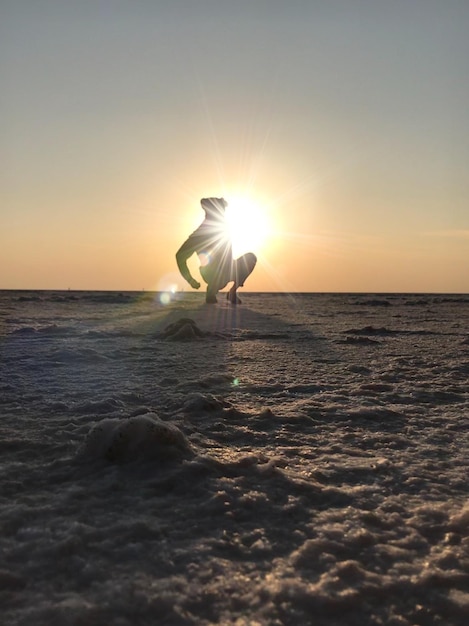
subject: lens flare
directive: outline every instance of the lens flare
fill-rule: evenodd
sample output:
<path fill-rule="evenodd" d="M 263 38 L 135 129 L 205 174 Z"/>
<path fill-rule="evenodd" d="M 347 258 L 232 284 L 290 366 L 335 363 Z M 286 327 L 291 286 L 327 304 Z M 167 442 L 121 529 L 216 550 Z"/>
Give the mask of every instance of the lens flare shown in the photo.
<path fill-rule="evenodd" d="M 175 272 L 162 277 L 158 283 L 157 290 L 157 298 L 162 305 L 167 305 L 179 298 L 180 293 L 185 289 L 181 278 Z"/>

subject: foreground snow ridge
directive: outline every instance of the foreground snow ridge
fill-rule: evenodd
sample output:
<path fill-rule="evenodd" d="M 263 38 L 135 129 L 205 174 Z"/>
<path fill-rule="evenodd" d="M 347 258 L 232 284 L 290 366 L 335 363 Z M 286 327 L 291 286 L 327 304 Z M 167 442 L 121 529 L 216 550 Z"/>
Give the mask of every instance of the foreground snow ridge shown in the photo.
<path fill-rule="evenodd" d="M 97 459 L 104 459 L 114 462 L 122 462 L 140 460 L 166 460 L 186 457 L 190 451 L 190 446 L 185 436 L 177 426 L 161 421 L 156 414 L 150 414 L 134 416 L 127 419 L 105 419 L 93 426 L 78 454 L 78 458 Z"/>

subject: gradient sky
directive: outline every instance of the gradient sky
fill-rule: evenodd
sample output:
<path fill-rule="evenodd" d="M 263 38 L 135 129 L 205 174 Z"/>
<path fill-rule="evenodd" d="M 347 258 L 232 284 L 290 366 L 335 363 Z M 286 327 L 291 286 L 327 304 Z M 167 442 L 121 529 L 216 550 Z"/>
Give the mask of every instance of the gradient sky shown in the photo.
<path fill-rule="evenodd" d="M 204 216 L 198 201 L 206 195 L 252 195 L 268 215 L 272 231 L 268 245 L 259 250 L 259 264 L 245 288 L 254 291 L 469 292 L 469 2 L 465 0 L 97 0 L 0 0 L 0 218 L 0 288 L 67 289 L 165 289 L 172 283 L 184 285 L 176 276 L 175 251 Z"/>

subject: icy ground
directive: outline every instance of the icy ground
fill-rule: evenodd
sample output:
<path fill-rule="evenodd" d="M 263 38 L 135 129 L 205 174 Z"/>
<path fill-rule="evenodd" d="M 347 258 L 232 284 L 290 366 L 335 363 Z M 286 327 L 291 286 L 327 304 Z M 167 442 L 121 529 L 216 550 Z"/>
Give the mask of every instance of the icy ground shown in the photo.
<path fill-rule="evenodd" d="M 263 625 L 324 625 L 461 626 L 469 623 L 469 296 L 399 295 L 315 295 L 245 294 L 242 306 L 206 306 L 200 293 L 163 305 L 153 295 L 40 292 L 0 292 L 0 622 L 8 626 Z"/>

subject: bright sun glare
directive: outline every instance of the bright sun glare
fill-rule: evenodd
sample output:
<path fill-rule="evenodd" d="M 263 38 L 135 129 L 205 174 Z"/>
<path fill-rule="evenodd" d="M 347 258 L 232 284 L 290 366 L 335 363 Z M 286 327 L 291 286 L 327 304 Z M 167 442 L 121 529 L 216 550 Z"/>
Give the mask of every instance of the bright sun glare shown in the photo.
<path fill-rule="evenodd" d="M 233 247 L 233 253 L 235 257 L 248 252 L 252 252 L 257 255 L 262 253 L 268 242 L 272 229 L 266 209 L 255 199 L 245 196 L 232 196 L 227 194 L 228 206 L 226 210 L 226 220 Z"/>

